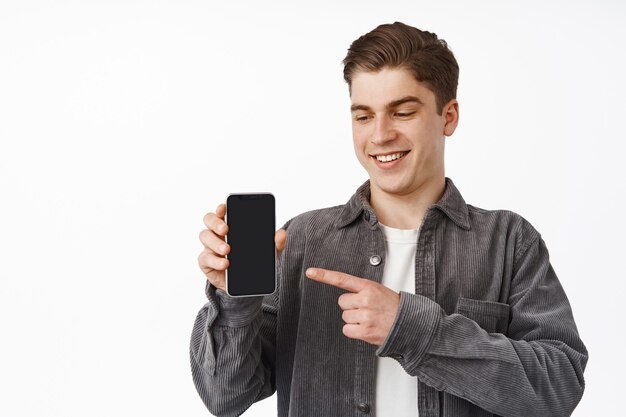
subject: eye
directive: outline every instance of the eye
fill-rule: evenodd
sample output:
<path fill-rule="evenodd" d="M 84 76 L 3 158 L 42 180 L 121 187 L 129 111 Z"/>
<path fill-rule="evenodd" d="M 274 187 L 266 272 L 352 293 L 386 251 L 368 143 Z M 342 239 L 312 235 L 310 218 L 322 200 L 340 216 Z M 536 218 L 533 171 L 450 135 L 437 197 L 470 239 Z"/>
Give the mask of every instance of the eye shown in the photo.
<path fill-rule="evenodd" d="M 396 115 L 397 116 L 401 118 L 405 118 L 410 116 L 414 114 L 416 112 L 397 112 Z"/>
<path fill-rule="evenodd" d="M 370 117 L 371 116 L 365 115 L 357 115 L 355 118 L 355 120 L 359 122 L 363 122 L 367 121 Z"/>

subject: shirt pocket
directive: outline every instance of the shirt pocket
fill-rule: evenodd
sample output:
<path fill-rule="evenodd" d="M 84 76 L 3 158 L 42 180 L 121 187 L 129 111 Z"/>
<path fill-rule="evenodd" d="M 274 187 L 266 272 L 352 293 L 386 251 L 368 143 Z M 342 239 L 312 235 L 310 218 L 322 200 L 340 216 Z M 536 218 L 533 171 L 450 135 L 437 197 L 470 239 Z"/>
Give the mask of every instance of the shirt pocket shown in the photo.
<path fill-rule="evenodd" d="M 459 297 L 456 312 L 476 322 L 483 329 L 490 333 L 507 333 L 510 308 L 508 304 L 492 301 L 479 300 L 462 297 Z"/>

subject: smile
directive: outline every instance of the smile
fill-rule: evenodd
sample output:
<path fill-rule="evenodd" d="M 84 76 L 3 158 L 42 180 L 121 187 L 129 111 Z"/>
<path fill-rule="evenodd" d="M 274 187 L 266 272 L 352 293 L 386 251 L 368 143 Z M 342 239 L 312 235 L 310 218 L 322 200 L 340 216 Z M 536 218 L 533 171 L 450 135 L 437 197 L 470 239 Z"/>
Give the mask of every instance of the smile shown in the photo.
<path fill-rule="evenodd" d="M 398 152 L 390 154 L 384 155 L 372 155 L 380 162 L 390 162 L 401 158 L 408 154 L 408 150 L 403 152 Z"/>

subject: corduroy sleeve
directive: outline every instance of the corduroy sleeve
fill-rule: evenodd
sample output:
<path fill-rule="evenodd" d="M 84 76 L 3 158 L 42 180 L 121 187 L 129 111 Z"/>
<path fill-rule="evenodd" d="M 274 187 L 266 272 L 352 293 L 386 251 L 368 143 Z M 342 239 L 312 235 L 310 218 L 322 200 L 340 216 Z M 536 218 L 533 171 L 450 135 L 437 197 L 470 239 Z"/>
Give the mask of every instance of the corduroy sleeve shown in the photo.
<path fill-rule="evenodd" d="M 585 387 L 583 374 L 589 355 L 579 336 L 568 299 L 551 265 L 545 243 L 537 231 L 521 244 L 515 260 L 508 303 L 460 298 L 456 313 L 448 315 L 436 302 L 420 295 L 402 292 L 399 310 L 389 335 L 375 354 L 395 358 L 409 374 L 417 377 L 434 388 L 465 399 L 490 412 L 504 417 L 547 416 L 570 416 L 581 398 Z"/>
<path fill-rule="evenodd" d="M 191 369 L 194 383 L 201 398 L 210 412 L 219 417 L 239 416 L 255 402 L 271 396 L 275 391 L 275 346 L 279 283 L 274 294 L 262 297 L 232 297 L 213 286 L 207 280 L 206 293 L 208 301 L 198 313 L 193 327 L 190 346 Z M 279 262 L 277 274 L 278 282 L 282 274 Z M 289 221 L 282 228 L 287 229 Z"/>

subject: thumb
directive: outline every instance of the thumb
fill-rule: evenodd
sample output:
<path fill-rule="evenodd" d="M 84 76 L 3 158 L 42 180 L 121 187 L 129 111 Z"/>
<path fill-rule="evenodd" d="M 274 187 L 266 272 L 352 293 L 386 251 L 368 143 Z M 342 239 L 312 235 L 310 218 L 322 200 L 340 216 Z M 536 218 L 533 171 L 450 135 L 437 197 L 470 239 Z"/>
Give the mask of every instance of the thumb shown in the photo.
<path fill-rule="evenodd" d="M 282 228 L 275 232 L 275 241 L 277 252 L 278 257 L 280 257 L 280 255 L 284 249 L 286 244 L 287 234 L 286 230 Z"/>

